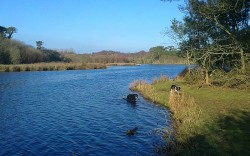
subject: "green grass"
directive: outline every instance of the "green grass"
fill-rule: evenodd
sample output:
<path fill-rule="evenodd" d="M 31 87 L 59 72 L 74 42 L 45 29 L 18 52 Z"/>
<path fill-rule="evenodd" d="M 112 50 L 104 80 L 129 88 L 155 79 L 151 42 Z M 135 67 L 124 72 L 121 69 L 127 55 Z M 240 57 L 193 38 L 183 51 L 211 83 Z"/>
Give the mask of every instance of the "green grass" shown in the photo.
<path fill-rule="evenodd" d="M 151 84 L 147 84 L 144 82 L 140 84 L 139 81 L 135 82 L 131 85 L 131 89 L 138 91 L 146 98 L 169 108 L 172 113 L 173 125 L 173 133 L 175 137 L 174 145 L 170 151 L 172 154 L 189 155 L 250 155 L 250 89 L 240 90 L 227 88 L 211 87 L 205 87 L 199 88 L 196 86 L 191 86 L 181 81 L 156 81 Z M 176 84 L 180 86 L 182 91 L 181 95 L 176 95 L 170 97 L 169 89 L 172 84 Z"/>

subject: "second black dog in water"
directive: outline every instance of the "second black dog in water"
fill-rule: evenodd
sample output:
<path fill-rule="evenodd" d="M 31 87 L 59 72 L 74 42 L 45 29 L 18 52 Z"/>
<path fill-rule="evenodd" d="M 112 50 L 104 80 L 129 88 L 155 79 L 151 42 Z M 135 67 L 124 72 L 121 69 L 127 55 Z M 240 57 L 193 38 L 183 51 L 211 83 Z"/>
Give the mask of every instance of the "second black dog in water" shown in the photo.
<path fill-rule="evenodd" d="M 135 135 L 137 133 L 138 127 L 134 127 L 134 128 L 127 131 L 126 134 L 129 136 Z"/>
<path fill-rule="evenodd" d="M 133 104 L 137 104 L 136 103 L 138 97 L 138 94 L 128 94 L 126 100 L 131 103 Z"/>

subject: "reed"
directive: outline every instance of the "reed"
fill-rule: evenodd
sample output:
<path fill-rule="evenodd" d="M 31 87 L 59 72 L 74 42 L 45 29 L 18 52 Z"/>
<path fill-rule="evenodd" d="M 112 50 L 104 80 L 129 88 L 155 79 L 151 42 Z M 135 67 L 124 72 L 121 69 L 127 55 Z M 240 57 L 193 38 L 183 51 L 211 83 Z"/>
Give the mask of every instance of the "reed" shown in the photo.
<path fill-rule="evenodd" d="M 154 78 L 152 84 L 161 83 L 168 82 L 170 80 L 167 76 L 163 75 L 162 75 L 158 78 Z"/>
<path fill-rule="evenodd" d="M 64 70 L 78 70 L 95 69 L 104 69 L 108 67 L 104 64 L 90 63 L 37 63 L 35 64 L 27 64 L 9 65 L 0 65 L 0 72 L 12 72 L 29 71 L 47 71 Z"/>
<path fill-rule="evenodd" d="M 108 66 L 135 66 L 137 64 L 135 63 L 108 63 Z"/>
<path fill-rule="evenodd" d="M 151 85 L 147 84 L 147 82 L 143 80 L 137 80 L 133 82 L 130 85 L 130 90 L 134 91 L 138 91 L 138 92 L 142 93 L 142 94 L 144 98 L 156 103 L 160 101 L 158 101 L 159 95 L 157 95 L 157 93 Z"/>

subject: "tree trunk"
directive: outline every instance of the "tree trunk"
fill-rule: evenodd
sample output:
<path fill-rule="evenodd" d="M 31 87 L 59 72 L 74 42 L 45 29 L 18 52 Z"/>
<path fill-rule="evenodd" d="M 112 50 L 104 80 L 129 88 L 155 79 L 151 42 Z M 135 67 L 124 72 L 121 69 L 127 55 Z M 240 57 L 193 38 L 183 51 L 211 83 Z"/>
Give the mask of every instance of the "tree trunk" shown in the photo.
<path fill-rule="evenodd" d="M 12 39 L 11 38 L 13 34 L 13 32 L 10 32 L 8 36 L 8 39 Z"/>
<path fill-rule="evenodd" d="M 189 75 L 191 73 L 190 64 L 189 56 L 189 52 L 187 50 L 187 59 L 188 71 Z"/>
<path fill-rule="evenodd" d="M 205 84 L 208 85 L 209 85 L 209 78 L 208 69 L 206 69 L 205 72 Z"/>
<path fill-rule="evenodd" d="M 241 68 L 244 73 L 245 71 L 245 62 L 244 53 L 242 48 L 240 48 L 241 62 L 242 67 Z"/>

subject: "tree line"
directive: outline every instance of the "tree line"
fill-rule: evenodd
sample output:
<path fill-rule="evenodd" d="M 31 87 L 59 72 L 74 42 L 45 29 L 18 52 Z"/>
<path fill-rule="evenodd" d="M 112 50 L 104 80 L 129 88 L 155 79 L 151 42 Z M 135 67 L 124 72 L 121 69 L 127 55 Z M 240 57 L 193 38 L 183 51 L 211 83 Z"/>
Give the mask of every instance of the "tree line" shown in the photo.
<path fill-rule="evenodd" d="M 43 47 L 44 41 L 36 41 L 36 47 L 30 46 L 20 41 L 12 39 L 13 34 L 17 32 L 17 30 L 15 27 L 11 27 L 5 28 L 7 27 L 0 26 L 0 64 L 26 64 L 42 62 L 64 62 L 97 63 L 101 63 L 105 64 L 114 63 L 126 63 L 149 64 L 170 64 L 185 63 L 185 59 L 178 57 L 179 53 L 177 49 L 172 46 L 165 47 L 163 46 L 157 46 L 150 48 L 148 52 L 143 50 L 138 52 L 132 53 L 125 53 L 109 50 L 103 50 L 98 52 L 94 52 L 90 54 L 77 54 L 71 50 L 55 50 L 47 49 Z"/>
<path fill-rule="evenodd" d="M 224 70 L 239 69 L 244 73 L 246 69 L 246 65 L 249 61 L 250 45 L 250 30 L 249 23 L 250 1 L 246 0 L 189 0 L 180 8 L 185 14 L 183 20 L 179 21 L 175 19 L 172 20 L 171 31 L 167 32 L 177 43 L 182 56 L 186 58 L 188 64 L 194 63 L 200 66 L 203 70 L 206 76 L 205 77 L 206 83 L 209 84 L 209 71 L 216 69 Z"/>
<path fill-rule="evenodd" d="M 148 64 L 170 64 L 185 63 L 185 59 L 182 58 L 178 56 L 179 54 L 178 50 L 176 49 L 172 46 L 167 47 L 161 46 L 157 46 L 150 48 L 148 52 L 142 50 L 138 52 L 130 53 L 124 53 L 116 51 L 108 50 L 104 50 L 97 52 L 96 52 L 89 54 L 77 54 L 70 52 L 64 53 L 64 56 L 71 59 L 74 62 L 96 63 L 103 63 L 107 64 L 112 63 L 127 63 Z"/>
<path fill-rule="evenodd" d="M 55 62 L 62 61 L 67 62 L 71 61 L 67 58 L 63 57 L 63 55 L 55 50 L 47 49 L 38 46 L 38 45 L 42 46 L 41 41 L 37 41 L 37 48 L 27 45 L 25 43 L 15 40 L 11 39 L 13 34 L 16 33 L 16 29 L 17 28 L 13 27 L 6 28 L 2 26 L 0 26 L 0 64 L 26 64 L 42 62 Z"/>

